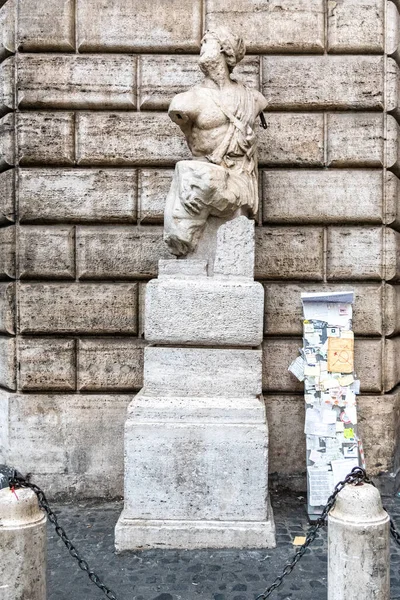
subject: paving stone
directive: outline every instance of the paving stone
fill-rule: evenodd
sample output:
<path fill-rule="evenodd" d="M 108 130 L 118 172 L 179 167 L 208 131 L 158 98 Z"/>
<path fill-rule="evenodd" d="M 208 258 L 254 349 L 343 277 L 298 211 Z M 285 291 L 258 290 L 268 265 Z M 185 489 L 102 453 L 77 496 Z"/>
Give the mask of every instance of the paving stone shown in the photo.
<path fill-rule="evenodd" d="M 266 550 L 204 550 L 196 551 L 152 550 L 115 556 L 113 543 L 115 523 L 122 509 L 122 502 L 66 504 L 52 503 L 62 524 L 70 536 L 79 541 L 77 545 L 94 569 L 102 575 L 106 583 L 121 597 L 130 597 L 133 591 L 137 600 L 230 600 L 251 600 L 269 586 L 296 552 L 290 541 L 300 532 L 308 530 L 304 495 L 274 493 L 272 497 L 278 537 L 284 536 L 278 548 Z M 280 600 L 326 600 L 327 573 L 326 568 L 326 528 L 324 527 L 292 573 L 285 580 L 276 597 Z M 49 523 L 49 563 L 48 586 L 49 600 L 67 600 L 70 596 L 76 600 L 95 600 L 98 596 L 97 588 L 79 571 L 54 532 L 54 528 Z M 400 581 L 397 573 L 400 556 L 400 550 L 394 543 L 391 547 L 392 585 L 391 595 L 393 599 L 400 597 Z M 396 498 L 385 498 L 385 504 L 400 528 L 400 500 Z"/>

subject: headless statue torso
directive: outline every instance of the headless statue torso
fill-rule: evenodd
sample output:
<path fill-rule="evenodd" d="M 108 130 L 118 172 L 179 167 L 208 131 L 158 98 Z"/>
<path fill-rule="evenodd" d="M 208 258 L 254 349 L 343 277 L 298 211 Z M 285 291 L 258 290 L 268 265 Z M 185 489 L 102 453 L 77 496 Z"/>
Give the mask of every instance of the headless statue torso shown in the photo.
<path fill-rule="evenodd" d="M 240 212 L 252 217 L 256 214 L 258 207 L 258 192 L 255 121 L 266 104 L 265 98 L 257 91 L 250 89 L 231 79 L 229 63 L 242 58 L 244 54 L 244 42 L 226 30 L 218 30 L 214 32 L 207 32 L 203 39 L 200 60 L 200 67 L 206 75 L 204 83 L 176 96 L 169 106 L 169 117 L 180 126 L 195 160 L 177 162 L 165 210 L 165 229 L 164 238 L 171 252 L 178 256 L 186 255 L 195 249 L 209 216 L 231 218 Z M 239 45 L 242 50 L 239 57 L 234 54 Z"/>

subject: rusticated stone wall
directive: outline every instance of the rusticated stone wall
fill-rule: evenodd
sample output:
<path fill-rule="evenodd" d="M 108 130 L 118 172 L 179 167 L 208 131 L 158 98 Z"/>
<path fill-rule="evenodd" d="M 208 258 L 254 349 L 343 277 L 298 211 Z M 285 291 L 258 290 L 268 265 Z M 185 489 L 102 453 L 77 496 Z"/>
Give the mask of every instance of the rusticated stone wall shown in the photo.
<path fill-rule="evenodd" d="M 301 323 L 300 291 L 355 289 L 356 368 L 361 380 L 360 423 L 369 471 L 395 483 L 399 416 L 400 346 L 400 174 L 399 141 L 400 101 L 399 0 L 197 0 L 0 0 L 0 279 L 0 407 L 2 460 L 32 473 L 53 495 L 112 496 L 122 494 L 123 430 L 126 406 L 142 382 L 142 307 L 145 282 L 157 274 L 157 260 L 168 255 L 162 241 L 163 206 L 175 161 L 189 156 L 183 136 L 165 114 L 170 98 L 200 79 L 196 56 L 204 28 L 224 23 L 245 36 L 249 53 L 237 71 L 246 82 L 262 90 L 268 101 L 266 132 L 260 128 L 260 187 L 262 199 L 257 230 L 256 274 L 265 286 L 264 386 L 270 427 L 270 465 L 274 480 L 298 489 L 304 487 L 305 458 L 302 385 L 286 370 L 300 345 Z"/>

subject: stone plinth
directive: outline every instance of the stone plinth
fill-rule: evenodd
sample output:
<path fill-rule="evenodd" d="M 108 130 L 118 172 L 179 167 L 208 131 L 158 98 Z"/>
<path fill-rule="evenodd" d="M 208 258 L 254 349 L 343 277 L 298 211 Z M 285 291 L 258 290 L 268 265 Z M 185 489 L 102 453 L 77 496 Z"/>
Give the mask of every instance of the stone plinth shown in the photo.
<path fill-rule="evenodd" d="M 160 261 L 159 278 L 148 283 L 146 292 L 145 338 L 154 345 L 145 348 L 144 369 L 144 387 L 129 406 L 125 430 L 125 499 L 124 510 L 116 526 L 116 551 L 152 548 L 259 548 L 275 546 L 274 523 L 268 497 L 268 431 L 262 391 L 262 366 L 263 288 L 253 281 L 254 223 L 243 216 L 220 226 L 218 234 L 215 264 L 209 266 L 206 261 L 185 259 Z M 231 260 L 234 237 L 238 240 L 240 251 L 236 260 Z"/>

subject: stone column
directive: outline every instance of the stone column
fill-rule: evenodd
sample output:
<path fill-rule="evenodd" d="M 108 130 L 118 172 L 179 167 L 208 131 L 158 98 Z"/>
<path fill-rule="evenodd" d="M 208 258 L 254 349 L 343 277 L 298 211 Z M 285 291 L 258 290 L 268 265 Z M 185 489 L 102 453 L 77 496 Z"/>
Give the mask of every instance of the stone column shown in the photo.
<path fill-rule="evenodd" d="M 47 557 L 46 516 L 39 508 L 36 496 L 33 491 L 26 489 L 18 489 L 14 495 L 8 488 L 0 489 L 0 599 L 5 600 L 46 600 L 46 569 Z"/>
<path fill-rule="evenodd" d="M 146 292 L 145 321 L 145 336 L 149 346 L 145 349 L 144 387 L 129 406 L 125 432 L 125 506 L 116 528 L 116 551 L 152 548 L 259 548 L 275 546 L 274 523 L 268 497 L 268 431 L 261 382 L 264 291 L 260 283 L 254 283 L 254 222 L 242 216 L 219 226 L 215 258 L 212 270 L 206 259 L 183 259 L 159 261 L 159 278 L 149 282 Z"/>

